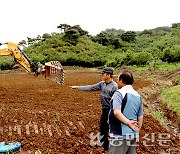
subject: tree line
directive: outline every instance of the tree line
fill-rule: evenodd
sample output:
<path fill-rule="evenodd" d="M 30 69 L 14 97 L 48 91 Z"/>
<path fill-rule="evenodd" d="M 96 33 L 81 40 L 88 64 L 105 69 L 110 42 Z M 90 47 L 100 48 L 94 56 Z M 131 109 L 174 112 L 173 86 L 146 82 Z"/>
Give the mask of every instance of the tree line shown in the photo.
<path fill-rule="evenodd" d="M 153 29 L 146 29 L 143 31 L 127 31 L 120 29 L 107 29 L 94 36 L 89 35 L 89 32 L 81 28 L 80 25 L 76 25 L 72 26 L 67 24 L 61 24 L 56 27 L 61 31 L 58 33 L 46 33 L 41 36 L 39 35 L 35 38 L 31 38 L 27 37 L 27 40 L 22 40 L 18 44 L 24 46 L 23 51 L 27 54 L 29 58 L 35 62 L 41 62 L 43 63 L 52 60 L 56 60 L 60 61 L 64 65 L 73 65 L 87 67 L 92 67 L 101 66 L 105 65 L 113 67 L 118 67 L 124 65 L 144 65 L 148 64 L 152 62 L 160 61 L 167 62 L 180 62 L 180 23 L 173 23 L 171 27 L 166 26 L 162 27 L 158 27 Z"/>

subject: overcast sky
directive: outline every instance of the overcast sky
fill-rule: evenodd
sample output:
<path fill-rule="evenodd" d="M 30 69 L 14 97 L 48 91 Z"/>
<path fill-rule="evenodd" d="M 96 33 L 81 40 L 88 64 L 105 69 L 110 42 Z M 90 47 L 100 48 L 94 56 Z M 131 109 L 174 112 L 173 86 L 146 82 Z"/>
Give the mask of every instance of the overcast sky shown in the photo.
<path fill-rule="evenodd" d="M 113 28 L 127 30 L 142 31 L 145 29 L 150 29 L 162 26 L 171 26 L 172 23 L 176 23 L 180 22 L 180 0 L 1 0 L 0 5 L 0 43 L 8 42 L 6 41 L 17 43 L 24 39 L 27 40 L 27 37 L 37 37 L 37 35 L 42 35 L 45 33 L 60 32 L 57 26 L 64 23 L 71 25 L 71 26 L 79 24 L 84 30 L 88 31 L 90 35 L 95 35 L 108 28 Z"/>

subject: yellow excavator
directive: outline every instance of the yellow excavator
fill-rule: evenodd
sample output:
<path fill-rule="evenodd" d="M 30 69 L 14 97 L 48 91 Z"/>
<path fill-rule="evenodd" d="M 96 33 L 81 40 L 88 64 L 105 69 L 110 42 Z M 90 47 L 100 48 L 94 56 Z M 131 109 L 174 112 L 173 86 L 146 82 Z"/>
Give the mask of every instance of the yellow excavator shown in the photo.
<path fill-rule="evenodd" d="M 0 56 L 9 56 L 9 55 L 13 57 L 15 62 L 19 64 L 24 67 L 26 71 L 35 75 L 36 76 L 38 76 L 40 74 L 44 74 L 46 78 L 50 78 L 50 76 L 54 76 L 51 79 L 59 84 L 63 85 L 64 83 L 64 71 L 62 66 L 59 61 L 51 61 L 44 64 L 46 65 L 44 65 L 40 63 L 36 63 L 32 62 L 30 58 L 21 50 L 17 44 L 11 42 L 7 42 L 5 43 L 0 43 L 0 46 L 2 47 L 3 45 L 3 48 L 1 48 L 0 49 Z"/>

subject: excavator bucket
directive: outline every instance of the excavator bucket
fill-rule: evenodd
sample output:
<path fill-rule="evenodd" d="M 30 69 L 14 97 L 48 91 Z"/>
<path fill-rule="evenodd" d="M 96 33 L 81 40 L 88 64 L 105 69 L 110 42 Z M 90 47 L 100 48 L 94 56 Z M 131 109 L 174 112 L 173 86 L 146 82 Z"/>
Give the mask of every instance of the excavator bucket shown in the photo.
<path fill-rule="evenodd" d="M 53 81 L 61 85 L 64 85 L 64 70 L 60 62 L 58 61 L 52 61 L 45 63 L 45 77 L 48 78 Z"/>

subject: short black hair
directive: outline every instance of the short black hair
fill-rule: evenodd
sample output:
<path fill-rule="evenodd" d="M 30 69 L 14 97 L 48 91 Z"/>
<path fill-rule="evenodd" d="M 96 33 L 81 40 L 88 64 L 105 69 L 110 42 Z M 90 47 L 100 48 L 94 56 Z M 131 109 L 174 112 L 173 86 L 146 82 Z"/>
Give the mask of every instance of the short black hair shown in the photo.
<path fill-rule="evenodd" d="M 134 79 L 132 73 L 127 70 L 124 70 L 120 76 L 119 77 L 119 81 L 123 80 L 121 81 L 127 85 L 132 85 L 134 83 Z"/>

